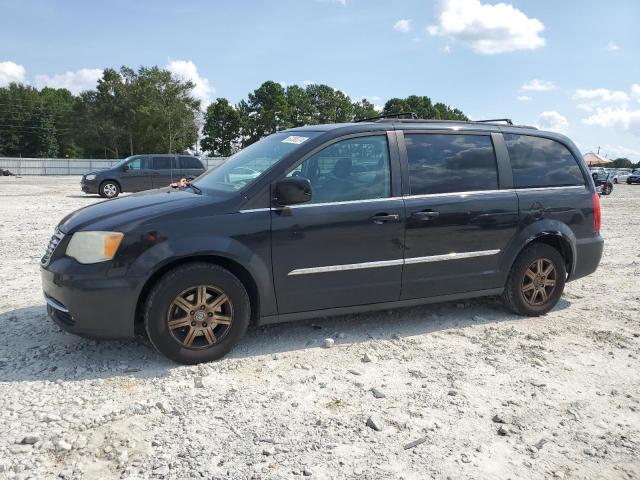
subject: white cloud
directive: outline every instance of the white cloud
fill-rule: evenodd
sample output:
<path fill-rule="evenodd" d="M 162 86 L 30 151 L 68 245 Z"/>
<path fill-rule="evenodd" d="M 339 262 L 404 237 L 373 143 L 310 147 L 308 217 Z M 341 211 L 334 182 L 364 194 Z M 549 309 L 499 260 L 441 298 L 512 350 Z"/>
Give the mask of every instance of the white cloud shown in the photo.
<path fill-rule="evenodd" d="M 18 82 L 16 83 L 24 82 L 26 71 L 24 66 L 15 63 L 11 61 L 0 62 L 0 87 L 8 85 L 13 82 Z"/>
<path fill-rule="evenodd" d="M 561 133 L 566 133 L 569 127 L 569 123 L 566 117 L 562 115 L 557 111 L 553 110 L 554 111 L 546 111 L 541 113 L 538 118 L 537 127 L 545 130 L 549 130 Z"/>
<path fill-rule="evenodd" d="M 448 44 L 443 47 L 442 47 L 441 51 L 446 54 L 450 53 L 451 49 L 449 45 Z"/>
<path fill-rule="evenodd" d="M 588 125 L 612 128 L 618 129 L 624 131 L 628 131 L 640 136 L 640 109 L 636 110 L 632 110 L 626 107 L 597 107 L 594 112 L 588 117 L 583 119 L 583 123 Z"/>
<path fill-rule="evenodd" d="M 195 85 L 192 92 L 194 96 L 202 101 L 202 108 L 206 107 L 212 100 L 212 96 L 215 92 L 215 88 L 210 84 L 208 79 L 203 77 L 199 74 L 196 66 L 192 61 L 178 60 L 173 60 L 168 63 L 165 68 L 173 74 L 177 78 L 183 80 L 191 80 Z"/>
<path fill-rule="evenodd" d="M 517 96 L 517 100 L 522 101 L 531 101 L 532 99 L 532 97 L 525 95 L 520 95 L 522 96 Z"/>
<path fill-rule="evenodd" d="M 51 75 L 41 74 L 34 76 L 34 85 L 39 88 L 47 87 L 56 88 L 66 88 L 75 95 L 83 91 L 95 88 L 98 80 L 102 77 L 103 69 L 93 69 L 83 68 L 75 71 L 68 71 L 64 73 Z"/>
<path fill-rule="evenodd" d="M 596 89 L 577 89 L 572 97 L 578 104 L 578 108 L 589 112 L 593 111 L 595 107 L 619 104 L 620 105 L 625 105 L 629 100 L 629 95 L 622 91 L 615 91 L 603 88 Z"/>
<path fill-rule="evenodd" d="M 305 80 L 302 82 L 304 86 L 307 86 L 318 83 L 312 80 Z"/>
<path fill-rule="evenodd" d="M 403 33 L 407 33 L 411 31 L 412 27 L 411 22 L 411 20 L 407 19 L 401 19 L 396 22 L 393 27 L 396 31 Z"/>
<path fill-rule="evenodd" d="M 541 92 L 550 91 L 556 88 L 554 83 L 550 81 L 546 81 L 537 79 L 534 79 L 524 84 L 520 88 L 524 91 L 534 91 Z"/>
<path fill-rule="evenodd" d="M 620 90 L 616 91 L 603 88 L 589 90 L 585 89 L 577 89 L 572 98 L 578 103 L 577 107 L 590 113 L 588 117 L 582 119 L 583 124 L 616 129 L 623 132 L 629 132 L 640 136 L 640 107 L 632 99 L 640 101 L 640 84 L 633 84 L 630 88 L 630 94 Z"/>
<path fill-rule="evenodd" d="M 607 50 L 612 51 L 618 51 L 620 50 L 620 46 L 613 42 L 609 42 L 606 47 Z"/>
<path fill-rule="evenodd" d="M 518 50 L 532 50 L 545 46 L 545 39 L 540 36 L 545 27 L 538 19 L 530 18 L 520 10 L 507 3 L 499 3 L 494 5 L 484 4 L 479 0 L 445 0 L 443 8 L 439 16 L 437 24 L 428 26 L 427 31 L 430 35 L 450 38 L 464 42 L 477 52 L 483 54 L 496 54 L 510 52 Z"/>

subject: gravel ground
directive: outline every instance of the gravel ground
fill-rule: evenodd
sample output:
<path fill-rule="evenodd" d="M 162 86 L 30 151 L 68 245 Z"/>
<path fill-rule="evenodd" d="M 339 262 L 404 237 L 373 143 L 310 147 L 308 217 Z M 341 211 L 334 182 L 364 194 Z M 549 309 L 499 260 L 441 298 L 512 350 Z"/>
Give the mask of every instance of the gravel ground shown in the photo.
<path fill-rule="evenodd" d="M 156 353 L 145 339 L 95 342 L 61 332 L 46 316 L 40 286 L 38 261 L 57 221 L 69 211 L 100 200 L 80 193 L 77 178 L 0 178 L 0 328 L 0 478 L 74 478 L 107 480 L 113 478 L 311 478 L 422 479 L 640 478 L 640 258 L 636 241 L 640 238 L 640 186 L 617 185 L 612 196 L 602 199 L 605 254 L 598 274 L 568 284 L 559 306 L 544 318 L 520 318 L 506 312 L 495 298 L 356 315 L 252 329 L 230 356 L 214 363 L 192 367 L 174 365 Z M 326 337 L 336 340 L 332 348 L 324 348 Z"/>

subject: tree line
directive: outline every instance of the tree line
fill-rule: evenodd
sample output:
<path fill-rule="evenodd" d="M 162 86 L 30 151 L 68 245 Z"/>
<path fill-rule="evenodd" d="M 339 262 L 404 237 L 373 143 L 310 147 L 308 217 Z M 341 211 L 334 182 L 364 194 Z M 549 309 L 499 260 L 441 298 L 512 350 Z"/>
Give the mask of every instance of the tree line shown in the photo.
<path fill-rule="evenodd" d="M 227 156 L 273 132 L 297 126 L 350 121 L 408 111 L 415 112 L 419 118 L 466 120 L 464 113 L 443 103 L 433 103 L 429 97 L 415 95 L 387 100 L 381 112 L 367 99 L 353 101 L 344 92 L 322 84 L 281 86 L 278 82 L 266 81 L 234 106 L 226 98 L 218 98 L 203 111 L 201 103 L 193 94 L 194 83 L 174 77 L 169 71 L 155 67 L 105 69 L 95 88 L 76 95 L 65 89 L 43 88 L 39 90 L 29 85 L 14 83 L 0 89 L 0 156 L 92 158 L 119 158 L 140 153 L 178 153 L 202 150 L 213 156 Z"/>

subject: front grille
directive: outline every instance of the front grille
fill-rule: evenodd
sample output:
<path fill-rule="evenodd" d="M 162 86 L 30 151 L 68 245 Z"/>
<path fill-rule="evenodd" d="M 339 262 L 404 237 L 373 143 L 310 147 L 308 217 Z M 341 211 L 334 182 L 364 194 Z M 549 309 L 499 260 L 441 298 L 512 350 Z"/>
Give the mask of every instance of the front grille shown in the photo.
<path fill-rule="evenodd" d="M 45 266 L 48 265 L 55 250 L 64 237 L 64 234 L 56 227 L 54 234 L 51 238 L 49 242 L 45 253 L 41 260 L 41 264 Z"/>

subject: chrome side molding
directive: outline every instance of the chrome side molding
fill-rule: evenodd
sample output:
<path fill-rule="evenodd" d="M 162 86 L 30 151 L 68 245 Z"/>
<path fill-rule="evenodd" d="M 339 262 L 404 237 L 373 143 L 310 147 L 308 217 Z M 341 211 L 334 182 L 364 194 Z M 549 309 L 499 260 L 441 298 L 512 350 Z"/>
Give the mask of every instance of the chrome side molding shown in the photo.
<path fill-rule="evenodd" d="M 385 267 L 392 266 L 415 264 L 455 260 L 494 255 L 499 254 L 500 249 L 492 250 L 465 252 L 453 252 L 448 254 L 418 257 L 412 257 L 404 259 L 400 259 L 379 261 L 350 264 L 336 265 L 295 269 L 288 273 L 289 276 L 322 273 Z"/>

